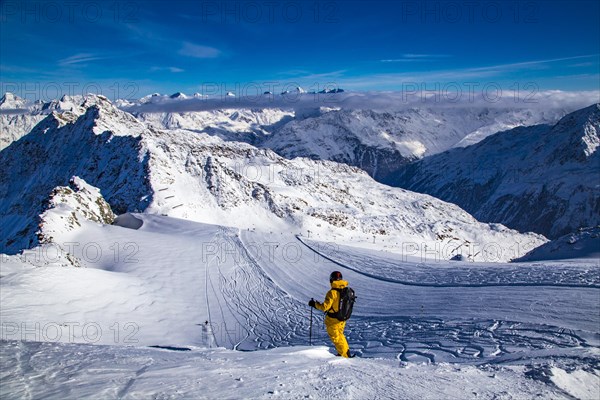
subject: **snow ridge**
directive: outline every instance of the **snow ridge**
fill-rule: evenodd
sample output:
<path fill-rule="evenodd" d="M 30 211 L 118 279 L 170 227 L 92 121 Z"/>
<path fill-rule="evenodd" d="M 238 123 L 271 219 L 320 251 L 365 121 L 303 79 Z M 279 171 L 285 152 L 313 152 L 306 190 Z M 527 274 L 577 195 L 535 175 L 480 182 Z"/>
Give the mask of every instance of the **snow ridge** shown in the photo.
<path fill-rule="evenodd" d="M 1 203 L 0 214 L 3 230 L 1 252 L 10 253 L 35 245 L 35 234 L 37 227 L 34 222 L 43 211 L 43 204 L 52 190 L 58 186 L 67 186 L 72 176 L 79 176 L 90 184 L 101 189 L 107 200 L 117 213 L 145 210 L 152 194 L 147 188 L 147 173 L 148 155 L 139 135 L 144 126 L 133 117 L 115 108 L 104 97 L 81 103 L 86 106 L 81 110 L 59 112 L 54 111 L 43 120 L 28 134 L 0 153 L 0 161 L 4 167 L 0 171 L 0 195 Z"/>
<path fill-rule="evenodd" d="M 83 224 L 87 221 L 108 225 L 112 224 L 116 217 L 108 204 L 100 193 L 100 190 L 88 184 L 81 178 L 74 176 L 69 180 L 69 186 L 61 186 L 57 187 L 52 191 L 45 207 L 46 211 L 40 215 L 39 231 L 37 233 L 39 244 L 46 244 L 54 242 L 54 237 L 72 231 Z"/>

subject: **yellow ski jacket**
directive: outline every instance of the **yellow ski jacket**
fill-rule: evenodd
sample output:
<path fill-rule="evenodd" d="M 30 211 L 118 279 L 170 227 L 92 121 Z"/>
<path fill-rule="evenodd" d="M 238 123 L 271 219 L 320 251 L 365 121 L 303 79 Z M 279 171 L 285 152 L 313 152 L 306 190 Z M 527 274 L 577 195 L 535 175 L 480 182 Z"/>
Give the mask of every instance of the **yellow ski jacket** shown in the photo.
<path fill-rule="evenodd" d="M 348 286 L 348 282 L 344 280 L 340 280 L 331 282 L 331 289 L 327 293 L 324 302 L 322 303 L 315 301 L 315 308 L 324 312 L 329 312 L 336 313 L 339 309 L 340 298 L 340 294 L 337 289 L 342 289 Z M 325 320 L 326 325 L 330 319 L 329 323 L 341 322 L 334 318 L 327 316 Z"/>

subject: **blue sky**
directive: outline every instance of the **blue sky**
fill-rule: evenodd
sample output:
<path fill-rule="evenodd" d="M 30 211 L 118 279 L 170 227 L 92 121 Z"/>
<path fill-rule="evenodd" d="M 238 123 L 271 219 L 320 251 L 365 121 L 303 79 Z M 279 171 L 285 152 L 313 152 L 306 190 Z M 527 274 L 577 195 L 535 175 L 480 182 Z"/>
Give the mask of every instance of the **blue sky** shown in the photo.
<path fill-rule="evenodd" d="M 417 86 L 426 90 L 482 88 L 489 85 L 526 90 L 600 90 L 600 9 L 597 1 L 451 1 L 386 1 L 378 2 L 326 1 L 106 1 L 57 2 L 4 0 L 0 4 L 0 81 L 2 91 L 10 90 L 30 98 L 51 98 L 63 93 L 100 92 L 110 97 L 140 97 L 152 92 L 171 93 L 178 91 L 210 94 L 229 90 L 248 95 L 265 90 L 281 91 L 292 84 L 314 89 L 337 85 L 347 90 L 401 90 Z"/>

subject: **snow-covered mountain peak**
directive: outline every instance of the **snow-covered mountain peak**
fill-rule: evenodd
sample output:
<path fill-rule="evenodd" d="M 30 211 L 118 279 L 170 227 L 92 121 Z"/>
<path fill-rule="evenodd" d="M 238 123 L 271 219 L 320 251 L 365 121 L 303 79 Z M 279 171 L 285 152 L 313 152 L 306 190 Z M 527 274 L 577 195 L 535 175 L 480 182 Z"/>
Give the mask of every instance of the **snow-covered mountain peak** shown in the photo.
<path fill-rule="evenodd" d="M 6 92 L 0 99 L 0 109 L 21 109 L 26 108 L 27 101 L 14 94 L 10 92 Z"/>
<path fill-rule="evenodd" d="M 84 96 L 64 96 L 59 100 L 54 100 L 46 105 L 45 110 L 51 113 L 45 118 L 48 120 L 40 123 L 37 128 L 44 132 L 53 127 L 61 127 L 67 124 L 75 123 L 79 118 L 83 116 L 81 122 L 92 128 L 94 133 L 99 135 L 109 131 L 114 135 L 121 136 L 139 136 L 147 127 L 131 115 L 121 110 L 111 103 L 109 99 L 103 95 L 89 94 Z"/>
<path fill-rule="evenodd" d="M 112 134 L 118 136 L 139 136 L 147 127 L 130 114 L 122 111 L 110 102 L 110 100 L 104 96 L 98 95 L 88 95 L 83 100 L 78 111 L 84 115 L 84 121 L 93 128 L 93 132 L 98 135 L 102 134 L 108 131 Z"/>
<path fill-rule="evenodd" d="M 79 104 L 83 102 L 87 96 L 80 95 L 72 95 L 62 94 L 64 95 L 60 98 L 60 102 L 66 103 L 67 102 L 76 103 L 80 103 Z M 96 96 L 93 94 L 89 94 L 88 96 Z"/>
<path fill-rule="evenodd" d="M 69 186 L 58 186 L 53 190 L 44 206 L 45 210 L 40 216 L 39 230 L 37 233 L 39 243 L 49 243 L 53 242 L 56 235 L 71 231 L 88 221 L 100 224 L 111 224 L 115 220 L 115 216 L 109 205 L 102 196 L 99 189 L 92 186 L 77 176 L 73 176 L 69 181 Z"/>
<path fill-rule="evenodd" d="M 303 94 L 307 93 L 306 90 L 299 86 L 297 86 L 292 90 L 285 90 L 280 93 L 282 96 L 285 95 L 293 93 L 298 94 Z M 267 94 L 266 91 L 265 94 Z"/>
<path fill-rule="evenodd" d="M 579 160 L 592 156 L 600 145 L 600 103 L 598 103 L 572 113 L 561 119 L 553 128 L 551 134 L 556 135 L 569 135 L 569 148 L 567 152 L 574 160 Z M 574 152 L 581 152 L 575 155 Z"/>
<path fill-rule="evenodd" d="M 0 103 L 3 103 L 7 101 L 13 101 L 16 99 L 21 99 L 13 93 L 11 92 L 5 92 L 3 96 L 0 99 Z"/>
<path fill-rule="evenodd" d="M 187 99 L 188 97 L 188 96 L 181 92 L 177 92 L 169 96 L 170 99 Z"/>
<path fill-rule="evenodd" d="M 110 107 L 114 105 L 112 103 L 106 96 L 94 94 L 88 94 L 82 98 L 81 106 L 85 108 L 87 108 L 93 105 L 96 105 L 100 107 Z"/>
<path fill-rule="evenodd" d="M 143 97 L 138 100 L 140 104 L 158 102 L 169 96 L 162 95 L 159 93 L 153 93 Z"/>

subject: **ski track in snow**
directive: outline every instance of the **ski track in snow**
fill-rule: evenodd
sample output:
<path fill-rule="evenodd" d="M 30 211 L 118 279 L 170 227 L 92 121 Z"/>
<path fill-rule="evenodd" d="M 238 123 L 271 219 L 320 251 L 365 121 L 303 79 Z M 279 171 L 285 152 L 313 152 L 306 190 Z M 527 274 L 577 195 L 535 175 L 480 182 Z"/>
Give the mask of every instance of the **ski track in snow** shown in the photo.
<path fill-rule="evenodd" d="M 298 240 L 312 251 L 335 264 L 374 279 L 410 286 L 435 287 L 482 287 L 515 286 L 540 287 L 600 288 L 600 269 L 594 266 L 582 270 L 560 266 L 554 266 L 550 271 L 548 265 L 538 264 L 529 265 L 525 267 L 517 264 L 487 267 L 477 264 L 472 268 L 429 268 L 423 263 L 412 268 L 410 266 L 392 259 L 360 254 L 356 252 L 345 252 L 343 247 L 332 243 L 320 244 L 316 242 L 312 242 L 297 236 Z M 429 262 L 435 264 L 437 260 Z M 359 269 L 353 265 L 360 265 Z"/>
<path fill-rule="evenodd" d="M 532 353 L 542 356 L 560 353 L 559 349 L 567 353 L 574 349 L 597 346 L 597 335 L 591 335 L 593 345 L 572 330 L 542 323 L 529 323 L 525 321 L 518 321 L 478 318 L 459 319 L 456 315 L 449 319 L 434 318 L 426 316 L 420 317 L 418 308 L 416 315 L 399 316 L 395 315 L 370 317 L 361 314 L 361 292 L 359 298 L 355 315 L 348 324 L 346 333 L 353 350 L 366 357 L 394 357 L 404 361 L 415 361 L 436 362 L 441 361 L 485 363 L 519 359 L 527 353 L 529 358 Z M 383 282 L 392 292 L 405 290 L 404 285 L 369 278 L 368 286 L 373 293 L 383 288 L 384 293 L 390 294 L 382 286 Z M 334 269 L 340 269 L 341 264 L 326 263 L 330 260 L 321 258 L 317 264 L 322 276 Z M 322 328 L 317 333 L 317 342 L 327 344 L 326 334 Z M 441 286 L 450 290 L 466 290 L 461 287 Z M 327 288 L 325 277 L 320 289 L 324 293 Z M 301 275 L 305 276 L 316 273 L 304 271 Z M 404 308 L 391 306 L 390 310 L 401 310 Z M 531 307 L 530 311 L 538 313 L 538 309 Z M 516 290 L 529 291 L 524 286 Z M 313 258 L 313 254 L 307 254 L 307 258 Z M 294 269 L 285 267 L 286 272 Z M 594 288 L 590 294 L 597 293 Z M 303 267 L 310 266 L 307 262 Z M 428 296 L 426 292 L 421 296 Z M 438 310 L 443 314 L 445 310 Z M 312 325 L 319 327 L 318 323 Z M 311 298 L 307 295 L 303 298 Z"/>
<path fill-rule="evenodd" d="M 92 224 L 78 233 L 80 242 L 93 241 L 105 249 L 115 243 L 133 242 L 138 243 L 137 264 L 115 263 L 111 254 L 95 268 L 39 268 L 18 270 L 3 277 L 3 321 L 25 322 L 30 325 L 48 311 L 53 311 L 48 321 L 105 321 L 107 327 L 116 321 L 138 321 L 140 345 L 185 346 L 207 346 L 208 338 L 201 338 L 198 322 L 209 319 L 213 344 L 230 349 L 252 350 L 308 344 L 310 311 L 306 303 L 312 297 L 322 300 L 328 288 L 328 276 L 332 270 L 340 270 L 357 292 L 358 299 L 352 319 L 348 322 L 346 332 L 352 351 L 363 357 L 381 357 L 404 362 L 488 364 L 540 359 L 575 360 L 598 366 L 598 357 L 582 356 L 600 348 L 598 305 L 600 292 L 596 287 L 543 286 L 495 286 L 483 287 L 439 286 L 445 276 L 439 276 L 435 286 L 406 285 L 372 276 L 376 263 L 385 264 L 387 259 L 365 254 L 365 250 L 343 247 L 334 254 L 354 267 L 325 258 L 290 235 L 254 232 L 201 224 L 161 216 L 139 215 L 145 224 L 138 230 Z M 77 293 L 70 293 L 69 287 L 98 274 L 111 277 L 109 291 L 117 280 L 127 279 L 118 296 L 137 298 L 136 302 L 115 296 L 81 299 Z M 331 347 L 319 313 L 313 313 L 313 343 Z M 59 279 L 40 292 L 34 285 L 39 272 L 44 280 Z M 68 273 L 73 282 L 64 282 L 62 276 Z M 102 281 L 98 281 L 98 292 L 103 293 Z M 486 275 L 480 270 L 469 277 Z M 94 301 L 95 309 L 88 309 L 89 301 Z M 409 271 L 410 264 L 397 264 Z M 462 266 L 465 271 L 480 266 Z M 45 273 L 59 274 L 57 278 Z"/>
<path fill-rule="evenodd" d="M 220 296 L 224 299 L 235 326 L 228 326 L 225 321 L 222 331 L 227 335 L 228 346 L 240 350 L 250 350 L 305 343 L 303 332 L 305 323 L 303 316 L 298 312 L 300 305 L 278 287 L 273 284 L 247 252 L 239 240 L 236 230 L 221 229 L 215 237 L 216 243 L 223 248 L 235 259 L 235 269 L 228 269 L 216 256 L 217 263 L 210 263 L 208 269 L 210 271 L 208 280 L 212 283 L 213 277 L 217 277 Z M 228 332 L 236 332 L 239 336 L 235 340 L 230 336 Z M 219 303 L 219 310 L 223 316 L 223 307 Z"/>
<path fill-rule="evenodd" d="M 432 363 L 441 361 L 487 363 L 492 362 L 515 361 L 536 354 L 542 357 L 546 356 L 574 354 L 580 348 L 596 347 L 598 342 L 597 332 L 590 335 L 592 344 L 572 330 L 544 323 L 479 318 L 465 319 L 445 319 L 426 317 L 419 317 L 417 312 L 417 316 L 406 316 L 370 317 L 356 314 L 348 324 L 346 334 L 353 350 L 366 357 L 395 357 L 403 361 L 415 361 Z M 403 284 L 368 274 L 361 274 L 369 278 L 370 287 L 379 288 L 383 284 L 400 292 L 405 289 Z M 317 264 L 326 271 L 343 268 L 354 270 L 317 253 L 321 257 Z M 455 284 L 439 285 L 415 285 L 424 287 L 460 290 L 465 290 L 465 285 Z M 588 285 L 557 285 L 575 290 L 585 286 L 590 294 L 599 293 Z M 528 287 L 542 289 L 535 284 L 511 289 L 527 292 Z M 326 335 L 321 332 L 322 343 L 327 344 Z M 539 313 L 533 304 L 529 311 Z M 472 285 L 477 289 L 491 285 Z M 358 306 L 362 297 L 359 291 Z M 389 306 L 394 310 L 403 308 Z M 553 305 L 544 303 L 545 308 Z M 345 253 L 350 259 L 352 254 Z"/>

